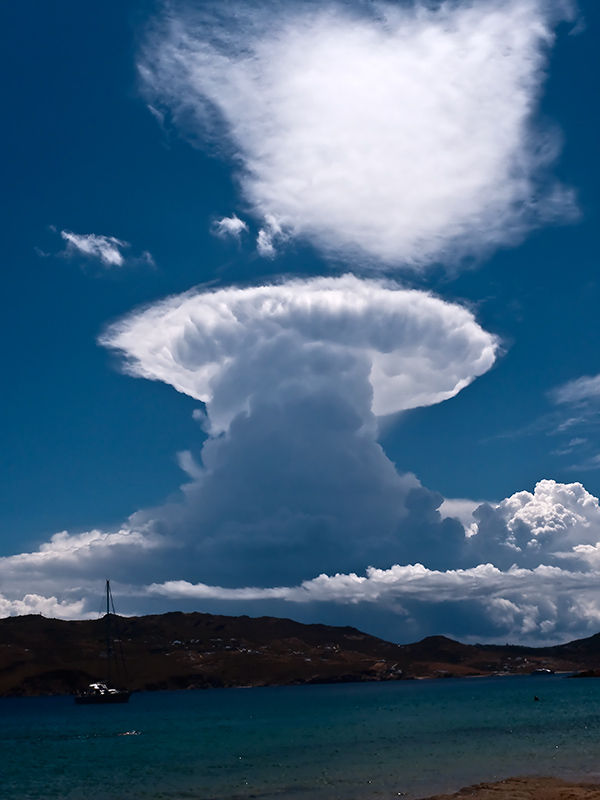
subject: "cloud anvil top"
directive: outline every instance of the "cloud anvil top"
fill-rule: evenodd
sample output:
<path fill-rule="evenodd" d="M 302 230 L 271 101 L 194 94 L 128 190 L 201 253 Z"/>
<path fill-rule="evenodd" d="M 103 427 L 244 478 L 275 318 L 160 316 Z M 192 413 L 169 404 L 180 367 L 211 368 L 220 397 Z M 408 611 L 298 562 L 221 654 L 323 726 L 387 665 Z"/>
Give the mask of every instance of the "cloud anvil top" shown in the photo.
<path fill-rule="evenodd" d="M 559 136 L 533 120 L 545 76 L 546 58 L 560 4 L 529 0 L 443 4 L 434 10 L 391 3 L 364 4 L 295 2 L 284 7 L 268 0 L 260 3 L 229 3 L 225 13 L 219 4 L 173 4 L 173 12 L 153 27 L 139 64 L 149 101 L 171 115 L 176 125 L 200 145 L 226 139 L 239 164 L 240 187 L 256 219 L 276 220 L 280 229 L 307 238 L 330 255 L 382 267 L 423 268 L 432 263 L 453 264 L 467 257 L 479 258 L 499 246 L 519 243 L 530 229 L 550 220 L 572 219 L 576 212 L 572 191 L 549 178 L 548 169 L 559 153 Z M 273 239 L 268 223 L 259 234 L 259 252 L 272 255 Z"/>
<path fill-rule="evenodd" d="M 275 400 L 295 381 L 303 391 L 333 391 L 337 381 L 355 384 L 356 404 L 366 401 L 362 414 L 386 415 L 448 399 L 493 365 L 497 346 L 495 337 L 481 329 L 470 311 L 422 292 L 348 275 L 340 278 L 322 278 L 249 288 L 232 288 L 209 292 L 194 292 L 173 298 L 113 325 L 102 338 L 102 344 L 121 351 L 127 359 L 127 370 L 134 375 L 163 381 L 206 404 L 213 433 L 226 430 L 234 417 L 247 407 L 253 397 L 268 394 Z"/>

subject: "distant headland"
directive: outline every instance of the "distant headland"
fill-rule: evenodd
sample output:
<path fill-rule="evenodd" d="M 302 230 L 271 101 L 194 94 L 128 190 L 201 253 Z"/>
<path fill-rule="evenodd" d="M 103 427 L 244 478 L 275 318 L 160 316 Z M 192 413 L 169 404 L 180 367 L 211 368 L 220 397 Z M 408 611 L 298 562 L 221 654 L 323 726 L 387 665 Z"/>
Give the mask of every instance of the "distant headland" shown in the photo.
<path fill-rule="evenodd" d="M 541 672 L 579 672 L 591 676 L 600 675 L 600 634 L 558 646 L 534 648 L 511 645 L 466 645 L 442 636 L 430 636 L 415 644 L 397 645 L 361 632 L 353 628 L 301 623 L 272 617 L 232 617 L 208 614 L 174 612 L 140 617 L 111 617 L 126 658 L 129 688 L 137 691 L 402 680 L 418 678 L 462 677 Z M 104 621 L 64 621 L 31 615 L 0 619 L 0 697 L 70 694 L 103 677 L 106 652 Z"/>

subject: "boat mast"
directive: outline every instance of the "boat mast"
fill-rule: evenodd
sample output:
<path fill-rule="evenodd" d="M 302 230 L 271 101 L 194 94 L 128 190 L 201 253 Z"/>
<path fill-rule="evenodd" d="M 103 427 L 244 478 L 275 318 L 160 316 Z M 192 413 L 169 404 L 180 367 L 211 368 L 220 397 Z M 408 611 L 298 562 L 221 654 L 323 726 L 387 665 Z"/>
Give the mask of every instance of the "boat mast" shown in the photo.
<path fill-rule="evenodd" d="M 106 582 L 106 651 L 107 659 L 106 680 L 107 686 L 110 686 L 110 666 L 111 650 L 110 627 L 110 607 L 109 603 L 110 593 L 110 584 L 108 579 Z"/>

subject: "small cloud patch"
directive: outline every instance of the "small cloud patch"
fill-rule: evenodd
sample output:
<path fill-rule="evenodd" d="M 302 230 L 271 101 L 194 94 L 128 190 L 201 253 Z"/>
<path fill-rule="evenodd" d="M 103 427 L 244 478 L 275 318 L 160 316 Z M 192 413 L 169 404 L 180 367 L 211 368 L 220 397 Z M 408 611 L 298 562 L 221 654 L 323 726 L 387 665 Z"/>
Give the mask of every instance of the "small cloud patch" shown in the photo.
<path fill-rule="evenodd" d="M 213 234 L 221 238 L 227 238 L 231 237 L 239 240 L 242 234 L 248 232 L 248 227 L 247 223 L 237 217 L 234 213 L 231 217 L 225 217 L 214 222 L 211 229 Z"/>
<path fill-rule="evenodd" d="M 130 251 L 131 246 L 129 242 L 110 236 L 95 234 L 78 234 L 68 230 L 62 230 L 59 235 L 66 243 L 65 248 L 57 255 L 70 259 L 79 259 L 83 267 L 91 265 L 103 271 L 117 270 L 129 267 L 140 266 L 155 267 L 154 259 L 148 251 L 144 251 L 139 255 L 133 255 Z M 51 254 L 36 248 L 36 252 L 42 257 L 47 257 Z M 51 225 L 51 230 L 56 231 Z"/>
<path fill-rule="evenodd" d="M 77 254 L 99 260 L 104 267 L 122 267 L 126 261 L 122 251 L 131 246 L 127 242 L 120 240 L 115 237 L 92 234 L 77 234 L 63 229 L 61 236 L 67 243 L 65 252 L 68 257 Z"/>

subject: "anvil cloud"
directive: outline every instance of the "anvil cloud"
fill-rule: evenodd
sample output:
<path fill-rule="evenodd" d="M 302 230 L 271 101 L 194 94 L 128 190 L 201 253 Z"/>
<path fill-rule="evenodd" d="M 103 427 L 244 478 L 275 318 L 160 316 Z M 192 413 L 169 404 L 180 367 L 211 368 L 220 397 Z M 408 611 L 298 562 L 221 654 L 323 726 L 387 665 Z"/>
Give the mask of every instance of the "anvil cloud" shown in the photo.
<path fill-rule="evenodd" d="M 422 268 L 437 261 L 450 265 L 520 241 L 528 230 L 541 223 L 574 215 L 573 193 L 552 180 L 547 171 L 560 150 L 558 134 L 534 120 L 555 24 L 567 4 L 529 0 L 495 0 L 410 7 L 396 3 L 266 2 L 172 3 L 152 27 L 138 65 L 150 102 L 168 112 L 180 130 L 201 145 L 217 145 L 236 159 L 240 184 L 250 212 L 259 220 L 275 220 L 287 233 L 304 236 L 328 254 L 375 266 Z M 260 252 L 273 255 L 273 244 L 265 248 L 268 226 L 259 235 Z"/>
<path fill-rule="evenodd" d="M 493 365 L 497 347 L 496 338 L 480 328 L 469 310 L 419 291 L 404 290 L 395 284 L 361 280 L 351 275 L 338 278 L 322 278 L 249 288 L 229 288 L 211 292 L 193 292 L 164 301 L 139 314 L 133 314 L 109 328 L 101 340 L 104 345 L 124 353 L 130 374 L 165 382 L 206 404 L 213 433 L 225 431 L 238 413 L 248 411 L 252 398 L 269 393 L 273 399 L 290 392 L 295 385 L 300 391 L 319 392 L 340 382 L 348 382 L 347 398 L 366 419 L 367 410 L 378 416 L 437 403 L 453 396 Z"/>

